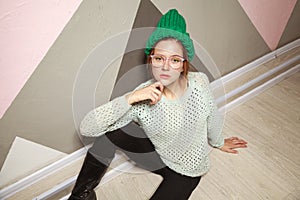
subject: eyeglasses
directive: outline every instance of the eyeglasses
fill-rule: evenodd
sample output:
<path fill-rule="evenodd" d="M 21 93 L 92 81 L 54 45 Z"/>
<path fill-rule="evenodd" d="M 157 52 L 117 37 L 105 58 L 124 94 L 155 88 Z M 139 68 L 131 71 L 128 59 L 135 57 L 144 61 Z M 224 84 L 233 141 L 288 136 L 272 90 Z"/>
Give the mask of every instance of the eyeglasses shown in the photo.
<path fill-rule="evenodd" d="M 152 63 L 153 67 L 155 67 L 159 68 L 164 66 L 167 60 L 169 65 L 169 66 L 174 69 L 179 69 L 182 65 L 182 64 L 185 60 L 185 59 L 179 56 L 174 56 L 176 55 L 167 58 L 166 56 L 157 54 L 153 54 L 155 55 L 150 55 L 150 56 L 152 59 Z"/>

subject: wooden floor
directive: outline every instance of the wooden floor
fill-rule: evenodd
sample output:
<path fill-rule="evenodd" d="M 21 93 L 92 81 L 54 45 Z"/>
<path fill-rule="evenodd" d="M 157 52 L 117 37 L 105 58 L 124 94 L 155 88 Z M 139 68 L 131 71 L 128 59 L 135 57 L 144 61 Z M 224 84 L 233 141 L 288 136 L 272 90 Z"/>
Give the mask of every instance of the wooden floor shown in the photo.
<path fill-rule="evenodd" d="M 224 129 L 224 134 L 226 137 L 233 136 L 238 136 L 248 141 L 248 148 L 240 150 L 239 155 L 228 154 L 217 150 L 213 150 L 210 155 L 212 166 L 210 171 L 202 179 L 199 185 L 190 198 L 192 200 L 232 200 L 236 199 L 247 200 L 257 200 L 261 199 L 280 200 L 293 200 L 300 199 L 300 71 L 287 79 L 272 87 L 245 103 L 227 113 Z M 122 200 L 126 199 L 135 200 L 144 200 L 148 199 L 158 186 L 162 178 L 140 169 L 134 168 L 132 173 L 125 173 L 102 186 L 97 188 L 96 192 L 99 200 Z"/>

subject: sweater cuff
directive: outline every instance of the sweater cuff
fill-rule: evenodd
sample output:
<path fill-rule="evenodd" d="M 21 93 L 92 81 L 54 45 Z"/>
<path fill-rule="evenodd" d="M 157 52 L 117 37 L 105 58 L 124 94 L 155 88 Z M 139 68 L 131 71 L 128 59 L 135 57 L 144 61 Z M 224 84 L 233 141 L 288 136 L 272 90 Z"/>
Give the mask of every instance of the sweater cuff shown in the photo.
<path fill-rule="evenodd" d="M 213 147 L 217 148 L 222 148 L 224 145 L 224 139 L 221 140 L 223 141 L 221 141 Z"/>
<path fill-rule="evenodd" d="M 220 137 L 216 143 L 210 145 L 213 146 L 215 148 L 222 148 L 224 145 L 224 139 L 221 135 Z"/>

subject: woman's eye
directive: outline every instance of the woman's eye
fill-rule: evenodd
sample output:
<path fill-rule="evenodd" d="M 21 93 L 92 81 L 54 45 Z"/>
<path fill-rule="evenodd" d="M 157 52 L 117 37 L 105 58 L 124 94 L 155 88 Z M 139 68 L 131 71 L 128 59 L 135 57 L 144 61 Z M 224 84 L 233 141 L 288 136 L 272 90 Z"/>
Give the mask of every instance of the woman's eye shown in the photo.
<path fill-rule="evenodd" d="M 176 58 L 172 58 L 171 61 L 174 63 L 176 63 L 180 62 L 180 59 Z"/>
<path fill-rule="evenodd" d="M 156 62 L 157 61 L 161 61 L 163 59 L 160 57 L 155 57 Z"/>

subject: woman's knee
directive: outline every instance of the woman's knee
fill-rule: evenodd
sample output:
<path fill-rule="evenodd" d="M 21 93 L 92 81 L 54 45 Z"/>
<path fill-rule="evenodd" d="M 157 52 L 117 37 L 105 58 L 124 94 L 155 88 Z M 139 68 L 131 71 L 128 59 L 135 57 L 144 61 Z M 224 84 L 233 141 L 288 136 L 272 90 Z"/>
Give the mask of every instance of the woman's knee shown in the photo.
<path fill-rule="evenodd" d="M 113 159 L 115 152 L 116 149 L 113 143 L 108 139 L 106 135 L 102 135 L 102 136 L 97 137 L 92 147 L 88 149 L 88 152 L 92 154 L 93 156 L 108 159 Z"/>

